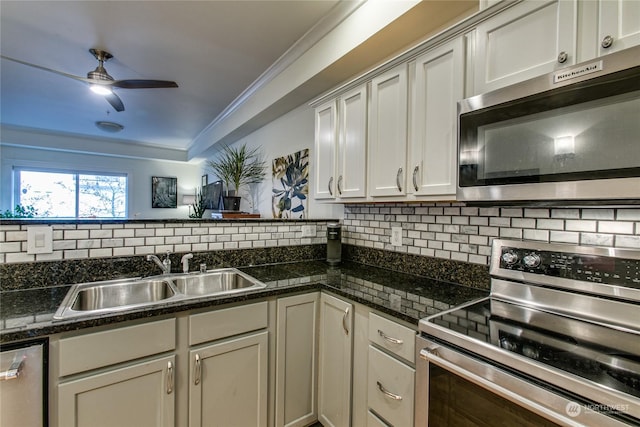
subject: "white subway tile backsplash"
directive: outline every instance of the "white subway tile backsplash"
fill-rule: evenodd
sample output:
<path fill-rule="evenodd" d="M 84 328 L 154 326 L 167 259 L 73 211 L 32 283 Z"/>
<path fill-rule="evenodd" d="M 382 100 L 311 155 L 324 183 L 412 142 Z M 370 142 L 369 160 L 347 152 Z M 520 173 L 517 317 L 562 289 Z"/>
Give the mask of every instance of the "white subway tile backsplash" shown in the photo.
<path fill-rule="evenodd" d="M 619 209 L 617 210 L 617 214 L 616 218 L 617 220 L 628 221 L 640 221 L 640 206 L 639 208 Z"/>
<path fill-rule="evenodd" d="M 628 236 L 620 235 L 615 237 L 615 247 L 625 248 L 640 249 L 640 236 Z"/>
<path fill-rule="evenodd" d="M 607 246 L 614 246 L 614 236 L 610 234 L 592 233 L 581 233 L 580 243 L 584 245 Z"/>
<path fill-rule="evenodd" d="M 387 209 L 391 212 L 371 231 L 356 227 L 366 220 L 361 213 L 365 206 L 359 205 L 357 209 L 349 205 L 345 209 L 343 234 L 345 242 L 356 246 L 375 247 L 398 252 L 419 253 L 423 256 L 442 257 L 474 263 L 487 264 L 489 260 L 492 240 L 496 238 L 521 239 L 548 242 L 591 245 L 635 248 L 640 238 L 640 208 L 572 208 L 467 207 L 442 203 L 390 206 L 372 205 L 368 207 L 371 211 Z M 390 227 L 396 224 L 398 210 L 407 216 L 408 221 L 402 224 L 404 230 L 408 230 L 401 249 L 388 244 Z M 384 244 L 378 243 L 381 236 L 384 240 Z M 411 230 L 420 231 L 419 236 Z"/>
<path fill-rule="evenodd" d="M 582 209 L 582 218 L 585 219 L 608 220 L 614 220 L 614 209 Z"/>
<path fill-rule="evenodd" d="M 626 234 L 634 234 L 634 225 L 632 222 L 612 221 L 598 221 L 598 232 L 603 233 Z"/>

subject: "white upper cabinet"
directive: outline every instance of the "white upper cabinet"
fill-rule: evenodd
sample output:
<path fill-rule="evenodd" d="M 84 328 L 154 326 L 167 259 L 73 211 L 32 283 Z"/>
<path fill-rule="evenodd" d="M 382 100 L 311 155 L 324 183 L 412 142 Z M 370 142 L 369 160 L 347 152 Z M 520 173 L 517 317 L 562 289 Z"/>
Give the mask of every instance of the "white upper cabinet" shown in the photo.
<path fill-rule="evenodd" d="M 373 78 L 371 84 L 371 99 L 369 129 L 369 160 L 368 179 L 370 196 L 402 196 L 406 194 L 405 182 L 406 178 L 407 142 L 407 99 L 408 91 L 407 64 L 403 63 Z"/>
<path fill-rule="evenodd" d="M 338 140 L 336 182 L 336 197 L 343 198 L 366 197 L 366 164 L 367 142 L 367 86 L 364 85 L 345 94 L 338 99 L 339 129 Z"/>
<path fill-rule="evenodd" d="M 609 53 L 627 48 L 640 44 L 640 1 L 636 0 L 600 0 L 599 5 L 599 13 L 598 38 L 595 42 L 598 44 L 599 56 Z"/>
<path fill-rule="evenodd" d="M 473 87 L 469 89 L 472 95 L 484 93 L 565 67 L 576 63 L 577 27 L 577 0 L 548 0 L 544 1 L 524 1 L 479 24 L 476 28 L 474 61 L 468 64 L 469 72 L 474 74 Z"/>
<path fill-rule="evenodd" d="M 410 116 L 411 127 L 410 138 L 410 159 L 407 180 L 408 191 L 416 196 L 434 196 L 440 200 L 444 198 L 455 199 L 456 188 L 457 101 L 463 98 L 464 74 L 464 41 L 461 36 L 420 56 L 410 66 L 415 68 L 412 81 Z"/>
<path fill-rule="evenodd" d="M 336 157 L 337 139 L 337 115 L 336 100 L 334 99 L 315 108 L 315 145 L 313 191 L 314 199 L 333 199 L 335 195 L 335 185 L 334 178 Z"/>
<path fill-rule="evenodd" d="M 367 141 L 367 86 L 363 85 L 315 108 L 315 170 L 314 195 L 315 199 L 335 200 L 339 199 L 362 198 L 366 197 L 366 163 Z"/>

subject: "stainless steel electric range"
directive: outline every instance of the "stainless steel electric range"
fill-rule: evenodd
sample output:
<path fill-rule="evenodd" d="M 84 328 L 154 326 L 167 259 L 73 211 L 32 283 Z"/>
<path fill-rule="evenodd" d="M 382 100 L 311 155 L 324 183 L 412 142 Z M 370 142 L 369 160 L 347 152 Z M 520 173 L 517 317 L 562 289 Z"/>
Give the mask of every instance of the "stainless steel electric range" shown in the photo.
<path fill-rule="evenodd" d="M 416 396 L 416 426 L 495 425 L 538 426 L 542 425 L 607 426 L 640 425 L 640 250 L 577 246 L 497 239 L 493 243 L 490 271 L 492 278 L 490 296 L 421 320 L 417 339 Z"/>

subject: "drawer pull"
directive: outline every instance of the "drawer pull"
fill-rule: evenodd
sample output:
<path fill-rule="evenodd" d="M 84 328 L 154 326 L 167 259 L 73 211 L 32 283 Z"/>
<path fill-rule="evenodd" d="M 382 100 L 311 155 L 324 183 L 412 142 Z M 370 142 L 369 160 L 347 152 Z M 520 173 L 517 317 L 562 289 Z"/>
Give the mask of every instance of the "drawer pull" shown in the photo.
<path fill-rule="evenodd" d="M 378 329 L 378 333 L 384 340 L 389 342 L 393 344 L 401 345 L 403 344 L 403 340 L 401 339 L 394 338 L 386 335 L 382 330 Z"/>
<path fill-rule="evenodd" d="M 389 392 L 378 380 L 377 382 L 377 386 L 380 392 L 381 392 L 386 396 L 394 400 L 395 400 L 399 401 L 403 399 L 402 396 Z"/>
<path fill-rule="evenodd" d="M 198 385 L 200 383 L 201 377 L 201 362 L 199 354 L 196 354 L 195 357 L 194 381 L 194 385 Z"/>
<path fill-rule="evenodd" d="M 166 392 L 167 394 L 171 394 L 173 390 L 174 382 L 173 364 L 170 360 L 167 364 L 167 387 Z"/>

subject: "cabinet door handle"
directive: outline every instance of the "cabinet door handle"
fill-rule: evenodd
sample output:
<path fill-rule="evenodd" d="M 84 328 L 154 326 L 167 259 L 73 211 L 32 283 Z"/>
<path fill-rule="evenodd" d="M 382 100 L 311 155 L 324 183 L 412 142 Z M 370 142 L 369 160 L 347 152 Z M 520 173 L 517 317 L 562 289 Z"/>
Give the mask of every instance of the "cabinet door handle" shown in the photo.
<path fill-rule="evenodd" d="M 194 374 L 194 385 L 198 385 L 200 383 L 201 379 L 201 360 L 199 354 L 196 353 L 195 357 Z"/>
<path fill-rule="evenodd" d="M 378 329 L 378 334 L 385 340 L 393 344 L 395 344 L 399 345 L 403 344 L 403 341 L 404 340 L 391 337 L 385 334 L 382 330 Z"/>
<path fill-rule="evenodd" d="M 606 49 L 612 46 L 614 41 L 614 39 L 611 35 L 607 35 L 602 39 L 601 44 L 602 48 L 604 48 Z"/>
<path fill-rule="evenodd" d="M 173 363 L 170 361 L 168 361 L 167 366 L 167 385 L 166 392 L 167 394 L 171 394 L 173 390 L 174 384 L 174 380 Z"/>
<path fill-rule="evenodd" d="M 380 392 L 381 392 L 386 396 L 394 400 L 395 400 L 399 401 L 403 399 L 402 396 L 389 392 L 378 380 L 377 382 L 377 386 Z"/>
<path fill-rule="evenodd" d="M 415 191 L 418 191 L 419 187 L 418 186 L 417 179 L 417 175 L 419 171 L 419 166 L 415 166 L 412 178 L 413 184 Z"/>
<path fill-rule="evenodd" d="M 333 196 L 332 185 L 333 187 L 333 177 L 330 177 L 329 181 L 328 182 L 328 190 L 330 195 Z"/>
<path fill-rule="evenodd" d="M 397 173 L 396 180 L 397 187 L 400 192 L 402 192 L 401 178 L 403 170 L 402 168 L 399 168 Z"/>
<path fill-rule="evenodd" d="M 343 318 L 342 321 L 342 325 L 346 335 L 350 334 L 346 323 L 350 308 L 348 307 L 347 307 L 344 312 Z"/>
<path fill-rule="evenodd" d="M 338 195 L 342 195 L 342 190 L 341 185 L 342 183 L 343 177 L 344 176 L 340 175 L 337 182 L 337 189 Z"/>
<path fill-rule="evenodd" d="M 561 64 L 566 62 L 568 58 L 568 54 L 566 52 L 562 51 L 563 52 L 560 52 L 557 58 L 558 63 L 562 63 Z"/>

